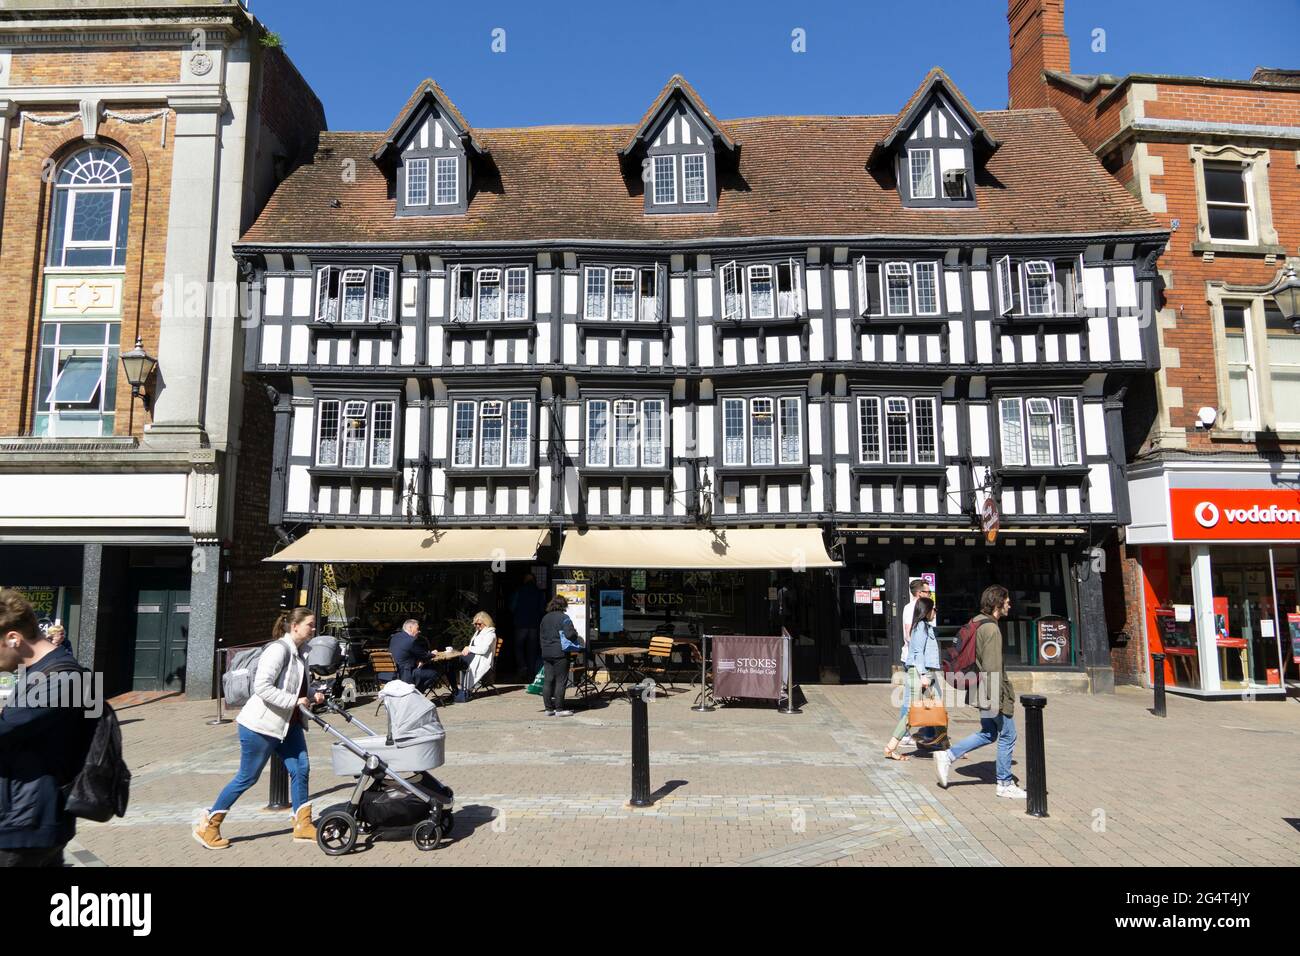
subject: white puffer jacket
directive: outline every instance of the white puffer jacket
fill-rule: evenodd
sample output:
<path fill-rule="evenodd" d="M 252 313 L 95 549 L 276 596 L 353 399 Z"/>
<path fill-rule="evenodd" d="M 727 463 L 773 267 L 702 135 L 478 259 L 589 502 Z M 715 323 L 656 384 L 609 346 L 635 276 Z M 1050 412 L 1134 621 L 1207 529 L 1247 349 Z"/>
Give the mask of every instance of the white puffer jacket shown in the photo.
<path fill-rule="evenodd" d="M 257 733 L 284 741 L 295 713 L 307 665 L 298 647 L 290 636 L 286 635 L 266 648 L 261 657 L 254 680 L 253 694 L 238 714 L 237 723 Z"/>

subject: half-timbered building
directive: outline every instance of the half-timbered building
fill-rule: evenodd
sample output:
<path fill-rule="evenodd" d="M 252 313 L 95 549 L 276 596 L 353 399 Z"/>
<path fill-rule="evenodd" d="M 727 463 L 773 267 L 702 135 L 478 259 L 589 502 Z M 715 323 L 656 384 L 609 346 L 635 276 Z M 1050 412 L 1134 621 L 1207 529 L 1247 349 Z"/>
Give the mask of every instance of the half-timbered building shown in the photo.
<path fill-rule="evenodd" d="M 469 599 L 505 611 L 501 596 L 527 567 L 550 576 L 580 570 L 620 613 L 591 619 L 602 638 L 670 628 L 766 634 L 786 625 L 797 638 L 800 679 L 889 678 L 909 580 L 930 573 L 945 628 L 964 622 L 984 585 L 997 579 L 1013 591 L 1008 653 L 1019 665 L 1079 686 L 1108 687 L 1107 633 L 1093 549 L 1129 519 L 1120 413 L 1127 387 L 1158 367 L 1151 299 L 1152 264 L 1167 236 L 1050 110 L 976 112 L 942 70 L 933 70 L 897 115 L 718 119 L 686 81 L 674 76 L 635 125 L 477 130 L 433 81 L 423 81 L 385 132 L 324 133 L 315 160 L 290 176 L 237 248 L 262 288 L 249 322 L 244 368 L 264 380 L 277 414 L 269 522 L 294 540 L 282 559 L 329 565 L 329 575 L 365 584 L 374 601 L 347 613 L 379 629 L 398 608 L 423 610 L 437 629 Z M 979 525 L 989 499 L 1000 514 L 1000 533 L 990 544 Z M 1067 620 L 1070 640 L 1041 621 Z"/>

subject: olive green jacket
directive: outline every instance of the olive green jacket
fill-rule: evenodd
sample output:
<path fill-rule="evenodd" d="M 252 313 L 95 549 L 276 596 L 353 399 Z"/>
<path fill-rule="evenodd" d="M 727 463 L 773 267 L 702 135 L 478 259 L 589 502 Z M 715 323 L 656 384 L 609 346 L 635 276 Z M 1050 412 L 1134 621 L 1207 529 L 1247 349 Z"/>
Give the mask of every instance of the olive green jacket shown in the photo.
<path fill-rule="evenodd" d="M 986 689 L 985 682 L 992 679 L 996 675 L 1000 680 L 998 711 L 1004 715 L 1015 716 L 1015 697 L 1012 685 L 1004 667 L 1002 636 L 998 622 L 989 616 L 981 615 L 984 619 L 975 634 L 976 650 L 976 664 L 979 672 L 980 684 L 980 696 L 982 700 L 993 700 L 992 690 Z"/>

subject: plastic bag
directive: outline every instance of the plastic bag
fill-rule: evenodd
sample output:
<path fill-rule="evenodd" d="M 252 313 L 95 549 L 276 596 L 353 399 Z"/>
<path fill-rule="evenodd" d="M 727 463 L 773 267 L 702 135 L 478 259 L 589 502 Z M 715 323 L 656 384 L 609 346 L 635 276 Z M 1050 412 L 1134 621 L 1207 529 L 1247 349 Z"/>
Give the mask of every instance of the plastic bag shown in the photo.
<path fill-rule="evenodd" d="M 544 678 L 544 667 L 537 672 L 534 679 L 526 688 L 526 693 L 536 695 L 541 695 Z"/>

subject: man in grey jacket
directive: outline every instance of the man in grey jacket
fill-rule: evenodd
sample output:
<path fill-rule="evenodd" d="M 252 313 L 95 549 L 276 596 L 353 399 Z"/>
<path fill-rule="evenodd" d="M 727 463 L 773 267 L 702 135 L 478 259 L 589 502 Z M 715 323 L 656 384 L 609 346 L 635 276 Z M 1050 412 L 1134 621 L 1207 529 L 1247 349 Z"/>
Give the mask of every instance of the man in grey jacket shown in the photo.
<path fill-rule="evenodd" d="M 981 620 L 975 635 L 976 649 L 976 664 L 979 678 L 978 693 L 981 721 L 980 730 L 962 740 L 949 750 L 934 752 L 934 762 L 940 785 L 946 789 L 952 762 L 977 748 L 997 742 L 996 776 L 998 797 L 1024 799 L 1027 793 L 1016 784 L 1011 772 L 1014 747 L 1016 740 L 1014 689 L 1004 668 L 1001 633 L 999 622 L 1009 614 L 1011 606 L 1008 590 L 998 584 L 985 589 L 981 597 Z"/>

